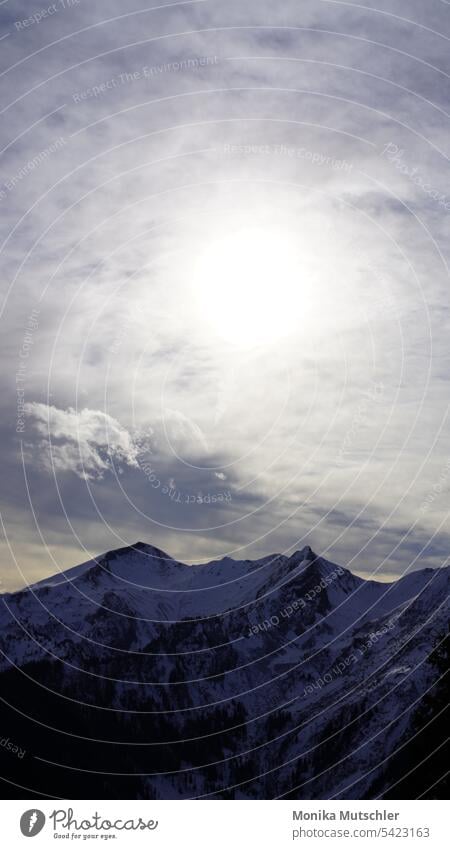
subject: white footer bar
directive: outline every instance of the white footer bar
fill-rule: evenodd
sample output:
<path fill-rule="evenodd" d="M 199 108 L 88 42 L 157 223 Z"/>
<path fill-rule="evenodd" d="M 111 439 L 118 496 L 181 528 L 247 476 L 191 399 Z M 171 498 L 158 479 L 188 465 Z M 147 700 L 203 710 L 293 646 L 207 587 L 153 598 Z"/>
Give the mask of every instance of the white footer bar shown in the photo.
<path fill-rule="evenodd" d="M 16 801 L 0 802 L 2 844 L 6 847 L 23 847 L 30 837 L 35 848 L 62 845 L 111 846 L 123 849 L 146 846 L 150 849 L 190 849 L 240 849 L 248 846 L 257 849 L 280 849 L 284 847 L 315 847 L 341 849 L 349 847 L 390 849 L 404 847 L 440 849 L 447 845 L 448 828 L 445 824 L 445 802 L 433 801 L 364 802 L 290 801 L 77 801 L 70 802 L 37 800 L 35 808 L 30 800 Z"/>

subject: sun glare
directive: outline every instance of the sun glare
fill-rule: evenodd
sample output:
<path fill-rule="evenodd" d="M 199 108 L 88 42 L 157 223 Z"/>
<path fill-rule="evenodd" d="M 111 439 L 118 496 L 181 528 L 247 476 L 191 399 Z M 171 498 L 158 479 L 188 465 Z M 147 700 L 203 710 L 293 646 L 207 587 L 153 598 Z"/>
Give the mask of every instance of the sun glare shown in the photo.
<path fill-rule="evenodd" d="M 234 232 L 210 244 L 198 261 L 195 273 L 195 284 L 197 304 L 203 318 L 211 330 L 235 346 L 248 348 L 271 343 L 275 340 L 290 333 L 300 318 L 300 298 L 302 283 L 297 252 L 291 240 L 285 235 L 263 230 L 249 229 Z"/>

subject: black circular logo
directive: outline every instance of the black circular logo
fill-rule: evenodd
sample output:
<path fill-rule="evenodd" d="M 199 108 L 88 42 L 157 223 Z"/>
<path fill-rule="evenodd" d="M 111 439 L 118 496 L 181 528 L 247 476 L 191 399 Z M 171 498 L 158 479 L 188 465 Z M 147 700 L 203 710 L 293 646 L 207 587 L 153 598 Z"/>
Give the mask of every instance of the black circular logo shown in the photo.
<path fill-rule="evenodd" d="M 27 810 L 21 817 L 20 822 L 20 828 L 23 835 L 27 837 L 33 837 L 40 833 L 45 823 L 45 816 L 42 811 L 35 809 Z"/>

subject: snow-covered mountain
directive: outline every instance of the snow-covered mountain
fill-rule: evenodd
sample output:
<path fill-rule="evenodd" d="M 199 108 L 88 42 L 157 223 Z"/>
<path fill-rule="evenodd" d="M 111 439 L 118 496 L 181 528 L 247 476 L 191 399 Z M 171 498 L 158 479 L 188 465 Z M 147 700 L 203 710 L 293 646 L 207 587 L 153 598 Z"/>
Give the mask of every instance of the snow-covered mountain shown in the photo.
<path fill-rule="evenodd" d="M 438 677 L 429 655 L 447 630 L 449 568 L 419 570 L 391 584 L 367 581 L 317 555 L 308 547 L 289 556 L 276 554 L 254 561 L 235 561 L 229 558 L 194 567 L 182 564 L 155 547 L 141 542 L 106 554 L 21 591 L 0 596 L 0 680 L 4 686 L 2 729 L 27 752 L 27 769 L 11 756 L 5 761 L 3 794 L 21 797 L 36 794 L 74 798 L 272 798 L 285 795 L 294 798 L 367 798 L 388 793 L 393 772 L 387 766 L 400 757 L 394 752 L 410 737 L 423 695 Z"/>

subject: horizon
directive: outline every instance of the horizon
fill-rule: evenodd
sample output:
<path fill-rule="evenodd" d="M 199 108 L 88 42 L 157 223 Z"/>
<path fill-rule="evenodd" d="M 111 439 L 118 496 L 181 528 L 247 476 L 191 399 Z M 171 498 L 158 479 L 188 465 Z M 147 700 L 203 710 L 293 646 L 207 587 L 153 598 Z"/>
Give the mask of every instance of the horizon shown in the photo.
<path fill-rule="evenodd" d="M 411 570 L 406 569 L 403 573 L 399 574 L 374 572 L 369 575 L 366 573 L 330 559 L 322 553 L 318 554 L 309 545 L 291 552 L 272 552 L 253 558 L 245 558 L 241 559 L 225 555 L 221 557 L 198 562 L 174 558 L 169 552 L 163 551 L 150 543 L 140 540 L 130 544 L 91 555 L 86 559 L 72 564 L 64 569 L 58 569 L 54 572 L 50 572 L 31 583 L 20 583 L 8 589 L 0 586 L 0 596 L 6 594 L 12 594 L 28 589 L 32 589 L 38 584 L 55 577 L 60 574 L 64 577 L 67 573 L 91 562 L 99 564 L 102 559 L 109 554 L 121 552 L 125 555 L 128 550 L 144 554 L 142 547 L 150 548 L 159 553 L 160 560 L 166 559 L 188 568 L 200 568 L 221 564 L 222 561 L 229 561 L 235 563 L 246 563 L 253 564 L 263 559 L 270 560 L 265 566 L 270 566 L 271 558 L 275 562 L 280 557 L 289 559 L 309 549 L 314 559 L 307 565 L 312 565 L 318 560 L 324 560 L 329 564 L 345 570 L 365 581 L 371 581 L 384 584 L 393 584 L 414 573 L 426 571 L 439 571 L 450 567 L 448 562 L 439 567 L 432 567 L 424 565 Z"/>

